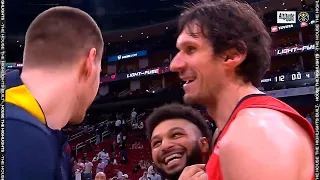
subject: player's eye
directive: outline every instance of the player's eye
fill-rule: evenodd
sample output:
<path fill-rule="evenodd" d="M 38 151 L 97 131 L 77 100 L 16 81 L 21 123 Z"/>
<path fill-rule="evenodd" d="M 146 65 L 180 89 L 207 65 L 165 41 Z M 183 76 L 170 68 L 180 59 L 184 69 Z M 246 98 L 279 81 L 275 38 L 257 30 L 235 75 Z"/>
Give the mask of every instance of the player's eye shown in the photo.
<path fill-rule="evenodd" d="M 156 147 L 160 146 L 161 142 L 162 141 L 156 141 L 152 143 L 152 148 L 156 148 Z"/>
<path fill-rule="evenodd" d="M 192 55 L 196 50 L 196 48 L 192 46 L 188 46 L 186 49 L 186 53 L 189 55 Z"/>
<path fill-rule="evenodd" d="M 175 139 L 179 138 L 183 135 L 180 133 L 175 133 L 171 136 Z"/>

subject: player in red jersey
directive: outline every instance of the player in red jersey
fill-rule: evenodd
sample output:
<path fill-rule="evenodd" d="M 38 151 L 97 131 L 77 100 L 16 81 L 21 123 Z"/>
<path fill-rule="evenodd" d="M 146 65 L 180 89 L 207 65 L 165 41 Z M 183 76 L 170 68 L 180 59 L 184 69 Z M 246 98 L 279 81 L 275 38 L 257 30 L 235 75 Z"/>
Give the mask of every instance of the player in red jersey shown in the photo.
<path fill-rule="evenodd" d="M 207 179 L 203 174 L 207 174 L 209 180 L 311 180 L 314 172 L 314 155 L 313 151 L 314 145 L 314 132 L 310 124 L 292 108 L 286 104 L 265 94 L 257 89 L 265 73 L 270 67 L 270 55 L 271 39 L 263 23 L 250 5 L 230 0 L 209 2 L 201 2 L 187 9 L 179 19 L 179 35 L 176 44 L 179 51 L 171 63 L 171 70 L 179 73 L 180 78 L 186 82 L 183 87 L 185 92 L 184 101 L 191 104 L 201 104 L 206 106 L 209 113 L 213 118 L 217 126 L 216 135 L 217 139 L 214 144 L 214 150 L 205 168 L 200 165 L 186 167 L 180 177 L 181 180 L 196 180 Z"/>

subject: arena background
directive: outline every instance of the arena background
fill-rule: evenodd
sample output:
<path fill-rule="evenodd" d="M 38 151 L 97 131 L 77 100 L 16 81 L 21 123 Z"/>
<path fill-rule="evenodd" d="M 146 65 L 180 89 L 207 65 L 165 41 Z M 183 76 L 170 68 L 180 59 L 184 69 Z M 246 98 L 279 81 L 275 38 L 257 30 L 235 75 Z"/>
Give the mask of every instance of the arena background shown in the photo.
<path fill-rule="evenodd" d="M 125 135 L 126 142 L 125 150 L 128 156 L 127 158 L 121 157 L 117 145 L 115 152 L 115 158 L 118 165 L 110 164 L 106 166 L 104 170 L 108 177 L 112 177 L 116 175 L 115 169 L 119 169 L 123 174 L 127 174 L 130 179 L 139 179 L 151 164 L 150 145 L 144 134 L 144 121 L 146 117 L 154 108 L 166 103 L 175 102 L 182 102 L 183 91 L 181 82 L 175 73 L 170 72 L 169 67 L 170 62 L 176 53 L 175 43 L 177 36 L 177 19 L 187 1 L 181 0 L 110 0 L 106 1 L 98 0 L 55 0 L 37 1 L 9 0 L 7 4 L 7 69 L 21 69 L 24 44 L 24 35 L 31 21 L 41 12 L 51 7 L 62 5 L 77 7 L 89 13 L 97 22 L 103 32 L 105 44 L 105 53 L 103 59 L 100 88 L 96 99 L 88 111 L 85 121 L 81 125 L 64 127 L 64 132 L 69 135 L 69 141 L 74 159 L 86 157 L 91 161 L 102 149 L 106 149 L 110 157 L 112 156 L 111 148 L 118 134 L 114 132 L 115 120 L 125 120 L 126 125 L 121 138 Z M 313 119 L 314 99 L 314 29 L 312 16 L 308 24 L 303 26 L 291 25 L 278 25 L 276 19 L 276 11 L 280 10 L 305 11 L 313 11 L 315 3 L 311 0 L 247 0 L 263 17 L 263 20 L 273 39 L 272 52 L 272 66 L 262 82 L 261 90 L 284 101 L 293 107 L 304 116 Z M 208 120 L 208 123 L 214 131 L 215 126 L 203 107 L 194 107 L 199 109 Z M 137 121 L 131 121 L 131 114 L 134 109 L 137 114 Z M 94 173 L 99 161 L 95 161 L 93 169 Z"/>

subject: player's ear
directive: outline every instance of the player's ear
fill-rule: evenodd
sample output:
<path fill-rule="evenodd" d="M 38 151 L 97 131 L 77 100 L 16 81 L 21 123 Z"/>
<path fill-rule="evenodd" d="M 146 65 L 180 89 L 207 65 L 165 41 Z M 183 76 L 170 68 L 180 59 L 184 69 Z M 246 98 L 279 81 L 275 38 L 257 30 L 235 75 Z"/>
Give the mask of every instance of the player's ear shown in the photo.
<path fill-rule="evenodd" d="M 209 152 L 209 148 L 210 148 L 208 139 L 205 137 L 201 137 L 199 140 L 199 146 L 202 153 L 206 153 Z"/>
<path fill-rule="evenodd" d="M 84 60 L 82 64 L 81 62 L 82 66 L 81 71 L 82 79 L 86 79 L 85 80 L 89 78 L 93 72 L 96 67 L 95 63 L 96 55 L 96 50 L 95 48 L 91 48 L 87 55 L 86 55 Z"/>
<path fill-rule="evenodd" d="M 223 63 L 227 70 L 228 69 L 233 69 L 240 65 L 245 59 L 247 55 L 247 47 L 245 43 L 244 42 L 240 42 L 236 47 L 228 50 L 223 53 L 224 61 L 224 63 Z"/>

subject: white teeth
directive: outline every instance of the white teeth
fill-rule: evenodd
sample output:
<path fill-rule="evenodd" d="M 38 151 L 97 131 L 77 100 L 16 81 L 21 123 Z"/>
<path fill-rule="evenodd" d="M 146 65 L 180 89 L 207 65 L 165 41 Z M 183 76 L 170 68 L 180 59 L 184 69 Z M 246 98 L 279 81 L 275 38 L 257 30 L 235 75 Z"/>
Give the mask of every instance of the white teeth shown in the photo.
<path fill-rule="evenodd" d="M 185 84 L 188 84 L 194 81 L 195 80 L 187 80 Z"/>
<path fill-rule="evenodd" d="M 165 163 L 167 164 L 170 162 L 168 161 L 175 160 L 172 158 L 178 158 L 179 159 L 183 156 L 179 154 L 173 154 L 165 158 Z"/>

